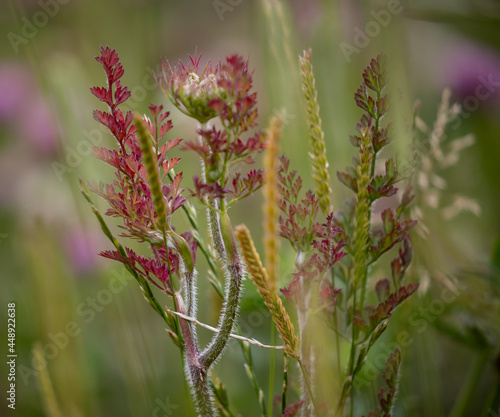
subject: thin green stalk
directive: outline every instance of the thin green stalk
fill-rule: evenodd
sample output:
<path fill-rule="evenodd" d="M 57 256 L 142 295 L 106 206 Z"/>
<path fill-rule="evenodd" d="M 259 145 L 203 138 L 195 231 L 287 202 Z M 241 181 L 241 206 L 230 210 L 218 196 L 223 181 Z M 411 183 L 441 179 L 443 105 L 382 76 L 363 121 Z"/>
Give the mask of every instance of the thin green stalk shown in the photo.
<path fill-rule="evenodd" d="M 338 330 L 338 320 L 337 307 L 337 303 L 335 303 L 334 307 L 335 329 L 336 356 L 337 364 L 337 372 L 339 379 L 339 386 L 341 386 L 342 382 L 341 362 L 340 347 L 340 338 Z M 335 289 L 335 273 L 333 267 L 331 270 L 332 284 L 332 285 Z"/>
<path fill-rule="evenodd" d="M 190 417 L 194 417 L 194 410 L 192 406 L 191 399 L 190 390 L 187 377 L 183 371 L 183 381 L 186 398 L 187 403 L 188 407 L 188 412 Z M 168 254 L 168 249 L 165 230 L 164 228 L 163 233 L 163 238 L 164 242 L 169 273 L 171 276 L 171 267 L 170 260 Z M 174 311 L 178 313 L 177 301 L 175 295 L 175 289 L 173 285 L 172 280 L 170 280 L 170 289 L 173 295 L 173 301 Z M 184 347 L 180 348 L 180 352 L 182 368 L 184 370 L 186 369 L 186 362 L 185 358 Z M 179 318 L 176 316 L 174 319 L 176 323 L 177 330 L 180 327 L 179 322 Z M 184 346 L 184 343 L 181 344 Z"/>
<path fill-rule="evenodd" d="M 245 341 L 240 341 L 239 343 L 242 349 L 244 355 L 245 361 L 244 367 L 248 377 L 252 384 L 258 400 L 261 410 L 261 417 L 266 417 L 267 411 L 265 402 L 264 393 L 258 381 L 255 371 L 252 358 L 250 344 Z"/>
<path fill-rule="evenodd" d="M 450 413 L 449 417 L 461 417 L 466 415 L 467 407 L 468 406 L 480 379 L 484 368 L 488 360 L 488 356 L 487 352 L 481 352 L 474 362 L 470 370 L 466 381 L 463 385 L 452 410 Z"/>
<path fill-rule="evenodd" d="M 362 312 L 364 308 L 365 299 L 366 293 L 366 289 L 367 285 L 366 284 L 368 273 L 368 268 L 366 267 L 363 272 L 362 279 L 362 283 L 360 299 L 359 306 L 359 310 Z"/>
<path fill-rule="evenodd" d="M 247 374 L 249 378 L 252 382 L 254 390 L 258 398 L 259 403 L 261 410 L 260 416 L 262 417 L 266 417 L 266 408 L 264 400 L 264 392 L 256 382 L 256 376 L 254 370 L 250 367 L 248 363 L 245 363 L 244 366 Z"/>
<path fill-rule="evenodd" d="M 498 404 L 500 407 L 500 376 L 498 376 L 496 382 L 493 386 L 488 396 L 488 400 L 486 401 L 485 408 L 481 416 L 482 417 L 491 417 L 491 411 L 492 413 L 494 409 Z"/>
<path fill-rule="evenodd" d="M 357 333 L 356 328 L 354 324 L 354 318 L 356 310 L 356 297 L 357 291 L 354 287 L 353 301 L 352 314 L 352 336 L 350 356 L 349 365 L 349 376 L 351 377 L 350 384 L 350 393 L 351 397 L 350 412 L 351 417 L 352 417 L 353 413 L 353 407 L 354 401 L 353 397 L 354 389 L 353 390 L 354 384 L 354 366 L 356 350 L 356 339 Z"/>
<path fill-rule="evenodd" d="M 275 354 L 274 349 L 270 349 L 270 362 L 269 383 L 269 387 L 268 400 L 269 404 L 268 413 L 268 417 L 273 417 L 273 405 L 274 385 L 275 363 Z M 276 332 L 275 328 L 274 323 L 271 323 L 271 345 L 275 346 L 276 342 Z"/>
<path fill-rule="evenodd" d="M 319 417 L 318 411 L 317 408 L 313 394 L 311 385 L 308 377 L 301 359 L 297 359 L 298 362 L 302 372 L 306 387 L 307 387 L 308 393 L 311 399 L 311 402 L 313 406 L 314 412 L 314 414 L 318 417 Z"/>
<path fill-rule="evenodd" d="M 47 366 L 41 368 L 37 374 L 43 406 L 48 417 L 63 417 L 60 409 Z M 34 360 L 44 359 L 42 345 L 40 341 L 36 342 L 33 350 L 33 354 Z"/>
<path fill-rule="evenodd" d="M 229 408 L 229 406 L 227 403 L 227 397 L 222 396 L 220 390 L 216 388 L 216 386 L 212 380 L 211 382 L 211 386 L 215 396 L 217 399 L 220 406 L 219 409 L 222 413 L 222 417 L 235 417 L 233 413 Z"/>
<path fill-rule="evenodd" d="M 284 367 L 283 378 L 282 391 L 281 412 L 282 415 L 285 414 L 286 405 L 287 401 L 288 377 L 288 356 L 285 352 L 283 356 L 284 360 Z"/>

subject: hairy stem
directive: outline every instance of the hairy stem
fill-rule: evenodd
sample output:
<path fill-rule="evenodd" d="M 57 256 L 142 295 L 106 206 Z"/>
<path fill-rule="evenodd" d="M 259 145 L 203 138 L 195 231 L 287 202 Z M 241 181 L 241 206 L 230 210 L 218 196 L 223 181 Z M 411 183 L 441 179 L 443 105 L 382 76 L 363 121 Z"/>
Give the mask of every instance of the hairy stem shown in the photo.
<path fill-rule="evenodd" d="M 185 369 L 186 378 L 190 381 L 191 391 L 200 417 L 213 417 L 217 415 L 212 396 L 212 389 L 210 384 L 210 380 L 208 376 L 208 367 L 202 365 L 199 360 L 199 354 L 198 347 L 194 339 L 190 324 L 187 320 L 180 318 L 179 322 L 184 341 Z M 177 309 L 180 313 L 185 314 L 186 308 L 181 297 L 175 293 L 175 298 Z"/>
<path fill-rule="evenodd" d="M 207 347 L 202 353 L 200 357 L 200 361 L 205 367 L 210 367 L 223 351 L 226 345 L 233 328 L 240 299 L 243 276 L 243 266 L 237 250 L 233 231 L 232 230 L 229 218 L 226 212 L 223 212 L 220 217 L 219 230 L 223 240 L 226 257 L 224 264 L 224 269 L 227 275 L 226 282 L 225 298 L 220 319 L 219 318 L 218 332 Z"/>

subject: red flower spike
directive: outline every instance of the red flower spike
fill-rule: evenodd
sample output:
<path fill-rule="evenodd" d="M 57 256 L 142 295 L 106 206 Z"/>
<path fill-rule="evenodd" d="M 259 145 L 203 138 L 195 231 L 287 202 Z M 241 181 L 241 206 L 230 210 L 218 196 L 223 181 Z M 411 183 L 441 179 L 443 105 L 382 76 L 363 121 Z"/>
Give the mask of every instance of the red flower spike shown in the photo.
<path fill-rule="evenodd" d="M 118 252 L 103 252 L 103 256 L 131 265 L 142 275 L 160 289 L 169 293 L 171 275 L 177 271 L 179 262 L 176 255 L 169 252 L 168 259 L 164 249 L 156 246 L 162 244 L 156 229 L 156 216 L 148 176 L 143 162 L 144 158 L 130 111 L 123 113 L 119 106 L 130 97 L 130 91 L 121 85 L 120 79 L 124 72 L 116 51 L 101 47 L 101 54 L 97 59 L 103 66 L 108 82 L 108 87 L 94 87 L 90 90 L 98 99 L 109 105 L 108 111 L 94 110 L 94 118 L 108 128 L 118 141 L 120 149 L 114 150 L 103 147 L 94 147 L 94 152 L 97 157 L 115 168 L 115 180 L 110 184 L 89 184 L 89 189 L 106 200 L 110 206 L 105 215 L 122 218 L 124 232 L 120 236 L 135 238 L 152 244 L 153 258 L 142 257 L 127 249 L 127 257 L 122 257 Z M 178 164 L 179 158 L 167 159 L 168 152 L 180 144 L 180 139 L 170 140 L 160 146 L 161 139 L 172 127 L 168 112 L 163 112 L 163 106 L 150 104 L 151 119 L 145 118 L 145 123 L 154 140 L 156 153 L 153 157 L 160 167 L 161 181 Z M 169 215 L 179 209 L 185 201 L 180 186 L 182 172 L 167 185 L 161 185 Z M 167 269 L 169 261 L 171 269 Z"/>

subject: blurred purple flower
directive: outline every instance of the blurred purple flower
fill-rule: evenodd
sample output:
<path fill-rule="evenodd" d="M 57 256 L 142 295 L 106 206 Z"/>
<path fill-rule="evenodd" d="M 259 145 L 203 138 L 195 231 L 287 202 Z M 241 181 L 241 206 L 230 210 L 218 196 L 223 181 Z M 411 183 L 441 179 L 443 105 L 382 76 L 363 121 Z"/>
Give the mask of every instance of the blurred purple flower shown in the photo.
<path fill-rule="evenodd" d="M 32 150 L 37 156 L 41 152 L 45 154 L 52 154 L 57 148 L 56 134 L 47 102 L 41 94 L 36 85 L 34 78 L 27 68 L 21 65 L 13 63 L 5 63 L 0 65 L 0 101 L 0 125 L 6 125 L 14 132 L 14 136 L 19 141 L 27 143 L 26 150 Z"/>
<path fill-rule="evenodd" d="M 100 236 L 92 231 L 86 230 L 79 226 L 77 226 L 67 231 L 63 239 L 65 243 L 65 247 L 67 252 L 67 258 L 70 264 L 77 273 L 86 273 L 92 271 L 97 265 L 99 259 L 95 255 L 98 251 Z"/>
<path fill-rule="evenodd" d="M 322 16 L 322 6 L 318 0 L 294 0 L 291 4 L 291 8 L 294 15 L 294 21 L 295 21 L 297 30 L 304 36 L 311 36 Z"/>
<path fill-rule="evenodd" d="M 15 116 L 22 108 L 23 103 L 29 95 L 29 76 L 26 70 L 19 66 L 11 64 L 4 64 L 0 66 L 0 91 L 3 91 L 0 95 L 0 121 L 8 120 Z"/>
<path fill-rule="evenodd" d="M 461 42 L 461 43 L 450 49 L 444 62 L 444 74 L 446 74 L 449 85 L 459 101 L 463 101 L 468 98 L 472 97 L 476 97 L 482 102 L 487 102 L 491 105 L 497 104 L 500 97 L 500 55 L 494 51 L 483 47 L 481 45 Z"/>

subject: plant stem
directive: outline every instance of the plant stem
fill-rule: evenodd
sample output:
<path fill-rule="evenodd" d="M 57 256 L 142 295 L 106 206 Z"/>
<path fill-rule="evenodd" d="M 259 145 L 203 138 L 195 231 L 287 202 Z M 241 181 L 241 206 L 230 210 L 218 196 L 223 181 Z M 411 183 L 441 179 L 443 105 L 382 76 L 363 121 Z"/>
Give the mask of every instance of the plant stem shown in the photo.
<path fill-rule="evenodd" d="M 274 384 L 275 362 L 275 354 L 274 349 L 271 349 L 270 354 L 270 362 L 269 385 L 269 391 L 268 396 L 269 400 L 268 417 L 273 417 L 273 406 Z M 271 345 L 275 346 L 276 342 L 276 333 L 274 323 L 271 323 Z"/>
<path fill-rule="evenodd" d="M 181 207 L 189 221 L 193 229 L 193 236 L 197 243 L 198 247 L 202 252 L 205 257 L 210 268 L 213 273 L 219 278 L 219 272 L 215 262 L 214 258 L 209 250 L 206 245 L 200 234 L 198 222 L 196 218 L 196 212 L 194 208 L 189 201 L 185 201 L 185 203 Z M 168 174 L 169 178 L 172 182 L 173 178 L 172 170 Z"/>
<path fill-rule="evenodd" d="M 314 411 L 315 416 L 317 417 L 319 416 L 315 402 L 313 394 L 311 385 L 305 369 L 304 367 L 301 359 L 297 359 L 298 362 L 302 372 L 305 383 L 306 386 L 308 391 Z"/>
<path fill-rule="evenodd" d="M 284 367 L 283 378 L 282 391 L 281 412 L 282 415 L 285 414 L 286 404 L 287 400 L 288 378 L 288 356 L 285 352 L 283 356 L 284 360 Z"/>
<path fill-rule="evenodd" d="M 254 388 L 261 410 L 261 417 L 266 417 L 267 412 L 265 403 L 264 392 L 258 382 L 253 363 L 251 352 L 250 344 L 245 341 L 240 341 L 240 345 L 243 351 L 246 363 L 244 365 L 247 375 L 251 382 Z"/>
<path fill-rule="evenodd" d="M 198 348 L 193 339 L 190 325 L 185 319 L 180 319 L 179 321 L 184 341 L 184 354 L 187 360 L 187 364 L 184 369 L 187 377 L 191 382 L 191 390 L 200 415 L 202 417 L 213 417 L 217 415 L 212 397 L 212 390 L 210 384 L 210 380 L 208 376 L 208 367 L 200 363 Z M 184 313 L 182 302 L 178 294 L 174 295 L 179 298 L 177 301 L 178 308 L 181 313 Z"/>
<path fill-rule="evenodd" d="M 356 298 L 357 290 L 358 289 L 354 288 L 353 300 L 352 313 L 352 337 L 350 354 L 349 365 L 349 376 L 351 377 L 350 384 L 350 389 L 349 389 L 351 397 L 350 412 L 351 417 L 352 417 L 353 413 L 353 407 L 354 377 L 355 356 L 356 352 L 356 343 L 357 329 L 354 324 L 354 318 L 356 310 Z"/>
<path fill-rule="evenodd" d="M 217 282 L 212 282 L 211 280 L 212 285 L 222 299 L 223 301 L 225 298 L 224 293 L 221 288 L 219 270 L 216 265 L 214 257 L 211 252 L 206 246 L 204 241 L 201 237 L 199 230 L 199 226 L 196 217 L 196 211 L 187 200 L 182 206 L 183 209 L 193 229 L 193 235 L 198 244 L 198 246 L 202 251 Z M 262 390 L 256 376 L 253 366 L 252 354 L 250 349 L 245 349 L 244 343 L 242 341 L 240 344 L 245 359 L 251 372 L 250 379 L 257 391 L 259 403 L 264 415 L 266 414 L 266 408 L 264 398 L 261 399 L 259 394 Z M 236 322 L 234 325 L 234 330 L 237 334 L 241 334 L 241 330 Z M 210 219 L 215 213 L 208 212 L 208 218 Z M 167 175 L 172 176 L 171 171 Z M 170 178 L 172 181 L 173 177 Z"/>
<path fill-rule="evenodd" d="M 221 316 L 219 320 L 218 332 L 207 347 L 200 356 L 200 363 L 208 368 L 219 356 L 226 345 L 230 334 L 233 328 L 240 299 L 243 276 L 243 266 L 237 250 L 234 235 L 228 215 L 224 212 L 219 220 L 220 233 L 222 237 L 226 256 L 224 266 L 227 276 L 224 303 Z"/>
<path fill-rule="evenodd" d="M 467 380 L 463 385 L 461 390 L 457 397 L 457 400 L 449 416 L 450 417 L 461 417 L 466 415 L 467 407 L 473 395 L 474 391 L 477 386 L 483 370 L 488 360 L 488 356 L 487 352 L 481 352 L 474 362 L 470 370 Z"/>
<path fill-rule="evenodd" d="M 218 414 L 213 403 L 212 392 L 210 385 L 210 380 L 208 377 L 208 373 L 206 369 L 198 364 L 188 363 L 187 370 L 189 373 L 192 384 L 192 392 L 195 399 L 200 417 L 216 417 Z"/>
<path fill-rule="evenodd" d="M 338 320 L 337 307 L 337 303 L 335 303 L 334 308 L 335 329 L 336 329 L 335 333 L 336 353 L 337 367 L 337 371 L 339 379 L 339 386 L 343 385 L 342 384 L 341 369 L 340 342 L 340 338 L 338 330 Z M 331 270 L 331 277 L 332 285 L 335 289 L 335 273 L 333 267 Z"/>

